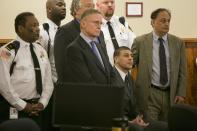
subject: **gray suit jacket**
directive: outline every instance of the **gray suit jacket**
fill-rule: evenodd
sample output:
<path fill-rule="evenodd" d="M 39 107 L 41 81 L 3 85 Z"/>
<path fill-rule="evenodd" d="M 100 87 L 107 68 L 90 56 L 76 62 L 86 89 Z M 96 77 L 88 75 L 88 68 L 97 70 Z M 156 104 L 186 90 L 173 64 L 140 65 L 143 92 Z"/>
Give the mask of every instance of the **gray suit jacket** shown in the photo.
<path fill-rule="evenodd" d="M 138 72 L 136 80 L 136 84 L 137 100 L 139 100 L 138 104 L 141 109 L 145 111 L 147 107 L 146 105 L 150 91 L 149 90 L 151 85 L 152 69 L 152 49 L 153 39 L 152 32 L 138 37 L 134 40 L 134 42 L 132 46 L 132 50 L 134 58 L 134 63 L 137 67 L 138 68 Z M 187 71 L 186 66 L 186 62 L 185 45 L 183 41 L 175 36 L 170 34 L 168 34 L 169 53 L 170 57 L 170 100 L 172 105 L 174 103 L 174 99 L 176 95 L 181 96 L 185 96 L 186 94 L 186 84 L 187 80 L 186 79 Z"/>

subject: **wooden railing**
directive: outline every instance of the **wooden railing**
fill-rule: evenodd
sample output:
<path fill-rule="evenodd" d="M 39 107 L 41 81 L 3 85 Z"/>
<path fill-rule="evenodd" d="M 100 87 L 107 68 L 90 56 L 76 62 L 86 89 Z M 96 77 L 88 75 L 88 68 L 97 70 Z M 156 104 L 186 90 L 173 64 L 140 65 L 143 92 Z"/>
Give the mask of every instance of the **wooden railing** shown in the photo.
<path fill-rule="evenodd" d="M 197 106 L 197 66 L 195 62 L 197 57 L 197 38 L 188 39 L 187 37 L 187 39 L 183 39 L 185 42 L 186 49 L 187 61 L 188 78 L 187 96 L 187 101 L 189 104 Z"/>
<path fill-rule="evenodd" d="M 0 39 L 0 47 L 5 44 L 11 41 L 13 39 Z"/>

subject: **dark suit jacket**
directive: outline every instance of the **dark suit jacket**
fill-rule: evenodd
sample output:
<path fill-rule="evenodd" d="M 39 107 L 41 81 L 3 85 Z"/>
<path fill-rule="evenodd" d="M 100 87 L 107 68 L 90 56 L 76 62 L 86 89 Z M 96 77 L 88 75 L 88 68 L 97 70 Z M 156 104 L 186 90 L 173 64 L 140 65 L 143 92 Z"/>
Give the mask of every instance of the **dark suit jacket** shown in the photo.
<path fill-rule="evenodd" d="M 80 32 L 80 23 L 75 19 L 62 26 L 57 32 L 55 36 L 54 45 L 54 50 L 55 64 L 58 77 L 58 81 L 65 81 L 65 73 L 66 75 L 65 68 L 65 63 L 66 49 L 68 45 L 72 42 L 79 36 Z M 100 36 L 99 37 L 99 41 L 101 44 L 103 48 L 103 51 L 107 54 L 106 48 L 105 45 L 103 33 L 101 32 Z"/>
<path fill-rule="evenodd" d="M 58 80 L 62 81 L 64 78 L 64 71 L 63 73 L 65 66 L 65 60 L 64 62 L 65 56 L 65 50 L 68 45 L 79 35 L 80 31 L 80 26 L 79 22 L 75 19 L 66 24 L 61 27 L 60 28 L 57 32 L 55 36 L 54 45 L 54 50 L 55 64 L 57 72 L 58 78 Z"/>
<path fill-rule="evenodd" d="M 131 120 L 135 118 L 136 118 L 136 117 L 138 114 L 138 112 L 135 104 L 136 102 L 134 94 L 134 85 L 133 80 L 130 75 L 129 73 L 129 83 L 130 87 L 127 86 L 122 78 L 119 73 L 117 69 L 115 68 L 117 67 L 114 67 L 115 77 L 113 79 L 113 85 L 120 86 L 125 86 L 125 93 L 123 105 L 123 114 Z"/>
<path fill-rule="evenodd" d="M 103 67 L 98 59 L 94 53 L 93 53 L 91 48 L 81 36 L 79 36 L 67 47 L 66 52 L 65 61 L 66 65 L 65 66 L 65 75 L 64 73 L 65 78 L 65 82 L 83 83 L 102 84 L 109 84 L 110 82 L 110 74 L 112 69 L 108 59 L 107 55 L 103 46 L 102 47 L 102 43 L 96 45 L 99 51 L 103 61 L 105 68 L 103 68 Z M 100 40 L 100 42 L 105 42 L 102 40 Z"/>

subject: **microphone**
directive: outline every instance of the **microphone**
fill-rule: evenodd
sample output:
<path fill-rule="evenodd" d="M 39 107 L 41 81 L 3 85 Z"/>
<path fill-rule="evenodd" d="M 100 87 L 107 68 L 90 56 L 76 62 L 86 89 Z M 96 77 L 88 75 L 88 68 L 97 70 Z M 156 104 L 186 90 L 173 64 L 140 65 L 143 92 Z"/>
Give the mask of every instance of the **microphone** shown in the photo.
<path fill-rule="evenodd" d="M 48 33 L 49 29 L 49 24 L 47 23 L 43 23 L 43 27 L 45 31 L 46 30 Z"/>
<path fill-rule="evenodd" d="M 120 18 L 119 16 L 119 22 L 125 26 L 125 19 L 122 15 Z"/>
<path fill-rule="evenodd" d="M 125 26 L 127 26 L 125 24 L 125 20 L 124 16 L 120 16 L 122 17 L 119 17 L 119 22 Z M 133 32 L 133 31 L 129 25 L 128 24 L 128 28 Z"/>

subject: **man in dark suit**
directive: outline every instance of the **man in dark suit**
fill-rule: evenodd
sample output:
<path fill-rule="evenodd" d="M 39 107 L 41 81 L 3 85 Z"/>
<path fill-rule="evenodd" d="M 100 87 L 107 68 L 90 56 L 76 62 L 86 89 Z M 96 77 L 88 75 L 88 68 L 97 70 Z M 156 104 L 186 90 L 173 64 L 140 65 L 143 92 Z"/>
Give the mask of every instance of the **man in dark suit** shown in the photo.
<path fill-rule="evenodd" d="M 65 64 L 66 74 L 65 81 L 68 82 L 86 83 L 99 84 L 109 84 L 110 82 L 110 77 L 111 71 L 112 69 L 107 56 L 105 48 L 101 45 L 104 45 L 104 41 L 103 38 L 101 38 L 100 34 L 101 30 L 102 16 L 99 11 L 98 11 L 94 9 L 89 9 L 85 11 L 81 17 L 80 23 L 80 27 L 81 31 L 80 35 L 67 47 L 66 52 L 65 60 L 66 66 Z"/>
<path fill-rule="evenodd" d="M 65 61 L 64 63 L 65 55 L 65 51 L 67 46 L 79 35 L 80 31 L 80 20 L 82 13 L 86 10 L 90 8 L 94 8 L 94 5 L 93 0 L 73 0 L 71 6 L 71 14 L 74 18 L 73 20 L 66 24 L 61 27 L 60 28 L 57 32 L 55 37 L 54 44 L 54 50 L 55 64 L 57 72 L 59 82 L 60 81 L 64 81 L 64 77 L 65 73 L 63 71 L 65 67 Z"/>
<path fill-rule="evenodd" d="M 137 109 L 136 105 L 134 85 L 133 81 L 131 77 L 130 71 L 132 67 L 133 63 L 133 56 L 131 51 L 130 48 L 126 47 L 127 46 L 122 46 L 115 50 L 113 58 L 114 58 L 114 70 L 116 75 L 117 76 L 113 78 L 113 84 L 119 85 L 121 86 L 125 86 L 125 93 L 123 105 L 123 111 L 124 117 L 127 117 L 129 121 L 129 130 L 134 131 L 168 131 L 168 128 L 167 123 L 163 122 L 155 121 L 150 121 L 150 124 L 144 122 L 143 117 Z"/>
<path fill-rule="evenodd" d="M 122 46 L 115 50 L 113 57 L 114 59 L 114 69 L 116 76 L 115 78 L 114 76 L 113 84 L 122 86 L 121 85 L 125 86 L 125 92 L 123 108 L 123 112 L 124 116 L 128 118 L 130 121 L 130 129 L 132 129 L 134 131 L 139 131 L 144 130 L 142 129 L 148 125 L 148 124 L 143 121 L 142 116 L 138 115 L 138 114 L 135 103 L 134 90 L 133 80 L 131 79 L 131 75 L 129 71 L 131 70 L 133 62 L 132 52 L 131 51 L 128 47 L 124 46 Z"/>
<path fill-rule="evenodd" d="M 136 82 L 136 94 L 138 102 L 139 108 L 153 120 L 162 120 L 167 121 L 168 112 L 171 105 L 183 102 L 186 95 L 187 72 L 186 68 L 187 62 L 186 64 L 185 46 L 184 42 L 179 38 L 175 36 L 168 33 L 170 24 L 171 16 L 170 11 L 164 8 L 159 8 L 152 12 L 151 17 L 151 24 L 153 28 L 153 32 L 137 37 L 134 41 L 132 46 L 132 50 L 134 58 L 134 65 L 136 65 L 138 70 Z"/>

